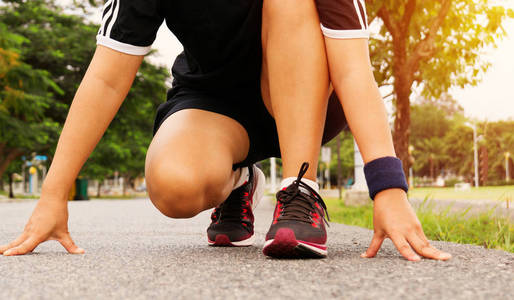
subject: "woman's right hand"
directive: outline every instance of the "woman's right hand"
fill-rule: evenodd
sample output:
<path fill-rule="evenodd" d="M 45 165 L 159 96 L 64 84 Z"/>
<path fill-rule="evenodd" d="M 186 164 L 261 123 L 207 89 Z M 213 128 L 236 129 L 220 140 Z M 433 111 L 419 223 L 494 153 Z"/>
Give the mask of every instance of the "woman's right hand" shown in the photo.
<path fill-rule="evenodd" d="M 68 231 L 68 212 L 66 200 L 46 199 L 42 197 L 35 208 L 22 234 L 12 242 L 6 245 L 0 246 L 0 254 L 6 256 L 23 255 L 31 252 L 40 244 L 49 240 L 56 240 L 71 254 L 84 254 L 84 250 L 75 245 Z"/>

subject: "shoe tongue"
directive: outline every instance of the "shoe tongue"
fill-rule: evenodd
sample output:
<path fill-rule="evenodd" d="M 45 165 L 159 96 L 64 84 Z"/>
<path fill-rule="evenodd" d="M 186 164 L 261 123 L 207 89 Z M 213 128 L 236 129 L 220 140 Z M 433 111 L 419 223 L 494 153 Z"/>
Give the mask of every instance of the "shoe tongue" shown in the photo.
<path fill-rule="evenodd" d="M 283 193 L 279 200 L 284 203 L 287 203 L 293 201 L 296 197 L 297 199 L 298 195 L 303 194 L 302 198 L 306 199 L 310 199 L 313 195 L 310 191 L 305 188 L 300 186 L 296 186 L 296 184 L 292 184 L 288 187 L 283 189 L 282 191 Z"/>
<path fill-rule="evenodd" d="M 312 193 L 308 190 L 305 188 L 301 186 L 299 188 L 300 191 L 308 195 L 312 196 Z"/>

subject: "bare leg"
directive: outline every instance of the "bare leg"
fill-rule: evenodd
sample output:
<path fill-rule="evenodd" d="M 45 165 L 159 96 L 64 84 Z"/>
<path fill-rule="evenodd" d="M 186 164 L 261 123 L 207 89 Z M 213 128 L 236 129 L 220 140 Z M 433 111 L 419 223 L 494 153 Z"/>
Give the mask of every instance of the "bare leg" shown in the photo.
<path fill-rule="evenodd" d="M 265 0 L 263 8 L 263 53 L 264 57 L 263 72 L 263 94 L 266 104 L 276 121 L 283 163 L 283 177 L 295 177 L 302 163 L 306 161 L 310 163 L 311 167 L 304 178 L 316 180 L 316 171 L 326 114 L 327 105 L 328 73 L 324 44 L 314 0 Z"/>
<path fill-rule="evenodd" d="M 244 128 L 237 122 L 223 115 L 195 109 L 190 109 L 177 112 L 170 117 L 161 125 L 148 150 L 146 161 L 146 177 L 148 190 L 150 198 L 156 207 L 165 215 L 175 218 L 187 218 L 195 215 L 202 211 L 216 206 L 223 202 L 231 192 L 239 174 L 232 169 L 233 164 L 243 161 L 247 155 L 249 147 L 249 138 Z"/>

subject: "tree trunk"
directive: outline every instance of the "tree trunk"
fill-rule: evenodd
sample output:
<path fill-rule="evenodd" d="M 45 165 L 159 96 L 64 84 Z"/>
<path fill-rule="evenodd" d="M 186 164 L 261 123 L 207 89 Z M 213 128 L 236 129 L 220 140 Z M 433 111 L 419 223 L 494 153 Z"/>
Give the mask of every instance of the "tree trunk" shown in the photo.
<path fill-rule="evenodd" d="M 430 176 L 433 182 L 434 180 L 435 182 L 434 173 L 434 164 L 432 155 L 430 155 L 429 160 L 430 172 Z"/>
<path fill-rule="evenodd" d="M 96 197 L 99 198 L 101 197 L 101 188 L 103 181 L 98 181 L 97 192 L 97 193 Z"/>
<path fill-rule="evenodd" d="M 130 177 L 125 176 L 123 181 L 123 196 L 126 196 L 127 194 L 127 189 L 129 178 Z"/>
<path fill-rule="evenodd" d="M 394 123 L 393 139 L 396 153 L 398 157 L 402 162 L 405 175 L 408 181 L 410 164 L 408 148 L 409 148 L 410 130 L 410 125 L 411 121 L 410 116 L 410 92 L 411 85 L 402 80 L 398 80 L 395 84 L 396 102 L 396 117 Z"/>
<path fill-rule="evenodd" d="M 10 151 L 9 150 L 6 154 L 5 152 L 0 153 L 0 173 L 0 177 L 2 177 L 10 163 L 21 155 L 22 153 L 23 152 L 18 149 L 14 149 Z M 4 157 L 3 160 L 1 157 Z"/>
<path fill-rule="evenodd" d="M 15 197 L 13 191 L 13 174 L 11 173 L 8 174 L 9 182 L 9 197 L 10 199 L 14 199 Z"/>

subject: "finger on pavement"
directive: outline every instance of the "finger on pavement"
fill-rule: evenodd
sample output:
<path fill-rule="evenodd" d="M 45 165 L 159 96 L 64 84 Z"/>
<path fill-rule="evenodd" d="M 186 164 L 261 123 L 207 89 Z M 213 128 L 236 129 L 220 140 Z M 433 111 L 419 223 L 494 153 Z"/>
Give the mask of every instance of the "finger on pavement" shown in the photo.
<path fill-rule="evenodd" d="M 85 250 L 81 248 L 78 247 L 74 242 L 69 234 L 58 240 L 65 249 L 71 254 L 84 254 L 85 252 Z"/>
<path fill-rule="evenodd" d="M 6 251 L 10 249 L 18 246 L 24 242 L 27 238 L 26 234 L 24 233 L 23 233 L 10 243 L 9 244 L 0 246 L 0 254 L 2 254 Z"/>
<path fill-rule="evenodd" d="M 404 237 L 403 235 L 396 234 L 392 234 L 390 237 L 393 243 L 403 257 L 410 261 L 420 261 L 421 259 L 413 250 L 410 245 Z"/>
<path fill-rule="evenodd" d="M 382 244 L 385 238 L 384 234 L 374 233 L 372 240 L 369 247 L 368 248 L 361 256 L 363 258 L 371 258 L 375 257 L 381 247 Z"/>
<path fill-rule="evenodd" d="M 31 237 L 30 237 L 21 244 L 20 245 L 10 249 L 3 253 L 3 255 L 8 256 L 22 255 L 33 251 L 41 242 L 41 241 L 35 238 Z"/>
<path fill-rule="evenodd" d="M 409 235 L 407 239 L 410 244 L 418 254 L 424 257 L 437 260 L 447 260 L 451 258 L 450 254 L 439 250 L 432 246 L 427 239 L 423 239 L 420 235 L 414 233 Z"/>

